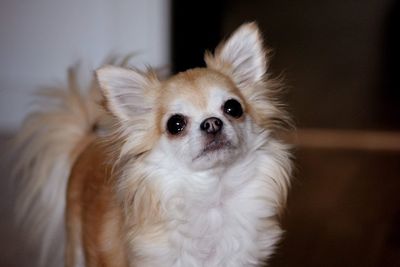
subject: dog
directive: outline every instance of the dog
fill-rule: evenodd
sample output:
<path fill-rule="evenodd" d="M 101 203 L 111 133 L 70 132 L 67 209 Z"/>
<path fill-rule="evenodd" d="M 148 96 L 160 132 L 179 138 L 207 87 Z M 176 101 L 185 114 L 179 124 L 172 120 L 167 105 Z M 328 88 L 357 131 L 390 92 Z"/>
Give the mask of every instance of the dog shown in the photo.
<path fill-rule="evenodd" d="M 28 117 L 16 139 L 16 150 L 21 155 L 14 169 L 22 184 L 17 207 L 18 220 L 28 229 L 27 240 L 35 240 L 41 248 L 40 266 L 152 266 L 194 267 L 199 266 L 263 266 L 273 252 L 282 234 L 278 219 L 284 207 L 290 181 L 292 165 L 290 147 L 277 137 L 277 131 L 290 119 L 277 98 L 281 82 L 271 78 L 267 71 L 269 57 L 257 25 L 253 22 L 242 25 L 212 53 L 205 52 L 206 67 L 187 70 L 161 81 L 154 72 L 108 65 L 96 70 L 96 84 L 86 96 L 80 92 L 74 76 L 70 75 L 69 91 L 48 91 L 43 94 L 57 102 Z"/>

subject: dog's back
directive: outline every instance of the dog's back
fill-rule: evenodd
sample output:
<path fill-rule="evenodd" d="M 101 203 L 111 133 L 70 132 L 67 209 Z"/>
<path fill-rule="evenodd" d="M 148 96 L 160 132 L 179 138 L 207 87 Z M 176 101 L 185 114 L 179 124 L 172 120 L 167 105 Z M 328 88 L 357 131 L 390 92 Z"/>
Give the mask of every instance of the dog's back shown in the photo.
<path fill-rule="evenodd" d="M 100 144 L 93 140 L 79 157 L 73 167 L 69 181 L 67 196 L 67 233 L 66 266 L 82 266 L 85 261 L 88 266 L 127 266 L 124 244 L 121 240 L 123 240 L 123 227 L 121 211 L 117 203 L 112 185 L 114 184 L 112 173 L 112 161 L 106 152 L 105 144 Z"/>

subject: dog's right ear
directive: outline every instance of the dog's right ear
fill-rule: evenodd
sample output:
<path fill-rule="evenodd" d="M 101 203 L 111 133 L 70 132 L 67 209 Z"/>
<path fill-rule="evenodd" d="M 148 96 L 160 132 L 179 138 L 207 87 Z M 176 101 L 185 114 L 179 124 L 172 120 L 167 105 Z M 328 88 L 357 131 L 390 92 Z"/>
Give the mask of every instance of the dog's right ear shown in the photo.
<path fill-rule="evenodd" d="M 96 75 L 101 88 L 106 99 L 108 109 L 120 120 L 124 122 L 138 116 L 150 113 L 152 111 L 154 98 L 151 96 L 152 90 L 158 83 L 157 78 L 151 73 L 145 73 L 138 70 L 129 69 L 111 66 L 106 66 L 96 70 Z"/>

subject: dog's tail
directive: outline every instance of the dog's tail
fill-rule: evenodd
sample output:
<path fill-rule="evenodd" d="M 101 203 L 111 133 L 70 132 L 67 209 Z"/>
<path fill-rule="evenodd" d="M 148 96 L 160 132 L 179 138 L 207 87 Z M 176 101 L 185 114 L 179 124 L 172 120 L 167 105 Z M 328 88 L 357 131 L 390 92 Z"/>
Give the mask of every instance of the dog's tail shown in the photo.
<path fill-rule="evenodd" d="M 14 152 L 17 156 L 13 168 L 13 175 L 16 179 L 17 183 L 16 217 L 26 242 L 33 244 L 37 247 L 40 247 L 39 266 L 63 266 L 65 231 L 65 213 L 67 184 L 72 166 L 84 144 L 87 140 L 95 135 L 96 126 L 102 119 L 104 112 L 96 102 L 101 101 L 101 94 L 94 80 L 84 95 L 77 80 L 77 68 L 71 68 L 68 73 L 68 89 L 62 88 L 50 88 L 39 92 L 40 110 L 30 115 L 23 124 L 22 128 L 13 140 Z"/>

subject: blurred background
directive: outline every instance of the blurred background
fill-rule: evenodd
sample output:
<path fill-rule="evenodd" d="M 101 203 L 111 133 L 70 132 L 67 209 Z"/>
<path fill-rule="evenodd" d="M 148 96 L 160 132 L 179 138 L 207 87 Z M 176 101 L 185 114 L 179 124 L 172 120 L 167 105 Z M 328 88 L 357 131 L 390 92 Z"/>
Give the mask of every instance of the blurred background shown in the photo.
<path fill-rule="evenodd" d="M 264 35 L 266 45 L 272 49 L 270 71 L 274 76 L 284 76 L 286 83 L 285 101 L 298 129 L 288 137 L 294 144 L 296 171 L 286 213 L 282 219 L 286 234 L 269 266 L 400 266 L 400 121 L 399 48 L 400 2 L 395 0 L 331 0 L 315 1 L 263 0 L 231 1 L 125 0 L 110 1 L 102 0 L 35 0 L 1 0 L 0 5 L 0 139 L 3 144 L 16 131 L 29 110 L 33 92 L 43 86 L 66 84 L 66 68 L 80 63 L 82 71 L 82 83 L 90 81 L 93 69 L 101 65 L 108 56 L 135 53 L 132 64 L 141 66 L 150 65 L 161 68 L 173 73 L 204 64 L 202 58 L 205 49 L 213 50 L 219 41 L 244 22 L 257 21 Z M 12 195 L 4 166 L 0 183 L 0 266 L 28 266 L 12 224 Z"/>

